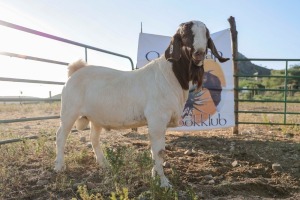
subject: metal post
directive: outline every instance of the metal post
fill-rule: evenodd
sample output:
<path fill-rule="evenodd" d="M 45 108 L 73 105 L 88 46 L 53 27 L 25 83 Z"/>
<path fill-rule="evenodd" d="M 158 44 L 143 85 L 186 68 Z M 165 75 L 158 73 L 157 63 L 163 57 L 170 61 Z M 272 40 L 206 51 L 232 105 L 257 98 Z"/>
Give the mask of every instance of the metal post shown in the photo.
<path fill-rule="evenodd" d="M 88 58 L 87 57 L 87 48 L 85 46 L 85 59 L 86 63 Z"/>
<path fill-rule="evenodd" d="M 232 41 L 232 55 L 233 59 L 234 77 L 234 102 L 235 121 L 235 125 L 233 128 L 233 134 L 237 134 L 239 133 L 238 126 L 238 109 L 239 111 L 238 102 L 238 89 L 237 89 L 239 84 L 238 73 L 238 64 L 236 60 L 237 59 L 238 51 L 238 42 L 237 37 L 238 33 L 236 29 L 236 27 L 235 18 L 231 16 L 230 17 L 228 20 L 230 24 L 230 28 Z"/>
<path fill-rule="evenodd" d="M 287 104 L 287 88 L 288 80 L 287 82 L 288 70 L 288 61 L 286 61 L 285 71 L 285 75 L 284 88 L 284 124 L 286 124 L 286 120 Z"/>

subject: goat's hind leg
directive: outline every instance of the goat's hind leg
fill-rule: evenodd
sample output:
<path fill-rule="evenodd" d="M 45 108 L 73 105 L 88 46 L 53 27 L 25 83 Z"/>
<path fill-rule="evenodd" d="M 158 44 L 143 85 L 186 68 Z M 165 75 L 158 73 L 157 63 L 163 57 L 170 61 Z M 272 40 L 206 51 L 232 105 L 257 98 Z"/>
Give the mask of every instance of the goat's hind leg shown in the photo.
<path fill-rule="evenodd" d="M 96 160 L 100 166 L 106 168 L 108 165 L 108 163 L 104 156 L 100 143 L 100 135 L 102 128 L 102 127 L 94 125 L 96 124 L 91 123 L 91 130 L 90 137 L 92 144 L 96 159 Z"/>
<path fill-rule="evenodd" d="M 73 117 L 67 116 L 69 117 L 63 116 L 61 118 L 61 124 L 56 134 L 56 155 L 55 166 L 54 170 L 58 172 L 61 171 L 65 170 L 64 155 L 64 151 L 67 138 L 68 135 L 71 130 L 74 123 L 77 117 L 76 115 L 73 115 Z"/>

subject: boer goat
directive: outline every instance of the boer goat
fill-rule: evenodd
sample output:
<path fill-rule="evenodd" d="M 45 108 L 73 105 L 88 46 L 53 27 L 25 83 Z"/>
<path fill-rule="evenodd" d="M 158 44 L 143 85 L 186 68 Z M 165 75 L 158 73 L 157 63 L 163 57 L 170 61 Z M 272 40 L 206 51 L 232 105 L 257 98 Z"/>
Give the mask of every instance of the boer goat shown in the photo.
<path fill-rule="evenodd" d="M 160 178 L 161 187 L 167 187 L 171 186 L 163 171 L 163 160 L 165 152 L 165 134 L 167 127 L 173 127 L 177 126 L 187 98 L 190 85 L 196 84 L 197 90 L 201 88 L 204 70 L 203 67 L 203 62 L 207 52 L 207 48 L 210 48 L 215 57 L 221 62 L 229 60 L 220 56 L 210 36 L 209 32 L 204 23 L 197 21 L 191 21 L 180 25 L 176 33 L 172 38 L 170 44 L 163 55 L 140 69 L 129 72 L 120 71 L 108 68 L 96 66 L 89 66 L 81 60 L 69 65 L 69 78 L 64 87 L 62 93 L 61 124 L 57 132 L 56 143 L 56 147 L 57 155 L 55 165 L 55 170 L 60 171 L 65 168 L 64 161 L 64 149 L 67 137 L 75 121 L 78 127 L 83 127 L 91 121 L 91 140 L 94 152 L 98 163 L 102 166 L 108 165 L 106 161 L 99 143 L 99 136 L 102 128 L 110 129 L 133 128 L 148 125 L 152 157 L 154 161 L 154 166 L 152 170 L 152 175 L 158 174 Z"/>

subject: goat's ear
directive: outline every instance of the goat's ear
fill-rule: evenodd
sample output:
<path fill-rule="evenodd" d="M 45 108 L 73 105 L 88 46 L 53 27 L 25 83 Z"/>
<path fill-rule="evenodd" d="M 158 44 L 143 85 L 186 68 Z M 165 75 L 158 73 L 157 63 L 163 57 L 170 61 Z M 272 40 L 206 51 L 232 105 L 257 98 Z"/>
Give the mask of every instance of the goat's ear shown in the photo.
<path fill-rule="evenodd" d="M 165 58 L 168 60 L 173 60 L 177 61 L 179 60 L 181 56 L 181 52 L 182 44 L 181 37 L 179 33 L 176 33 L 172 38 L 170 44 L 166 50 L 165 53 Z"/>
<path fill-rule="evenodd" d="M 228 61 L 230 59 L 228 58 L 223 58 L 223 57 L 219 55 L 218 51 L 215 46 L 212 39 L 209 37 L 208 40 L 208 44 L 207 42 L 208 48 L 210 48 L 213 55 L 217 58 L 218 58 L 219 62 L 223 63 L 224 62 Z"/>
<path fill-rule="evenodd" d="M 210 48 L 213 55 L 217 58 L 218 58 L 219 62 L 221 62 L 222 63 L 227 61 L 228 60 L 230 59 L 228 58 L 223 58 L 223 57 L 219 55 L 218 51 L 215 46 L 213 41 L 210 36 L 209 30 L 206 27 L 206 36 L 208 40 L 207 44 L 208 48 Z"/>

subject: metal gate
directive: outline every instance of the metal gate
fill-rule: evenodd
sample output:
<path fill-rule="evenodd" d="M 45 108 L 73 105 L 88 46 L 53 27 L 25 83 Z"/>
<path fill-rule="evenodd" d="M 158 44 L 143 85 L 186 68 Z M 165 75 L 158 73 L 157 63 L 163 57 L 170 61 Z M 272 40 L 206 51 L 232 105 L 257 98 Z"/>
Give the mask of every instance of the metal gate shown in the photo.
<path fill-rule="evenodd" d="M 248 59 L 235 59 L 235 61 L 245 62 L 248 61 L 268 61 L 285 62 L 285 67 L 283 75 L 258 75 L 256 74 L 247 76 L 237 75 L 239 74 L 233 75 L 235 79 L 245 78 L 260 79 L 264 78 L 273 79 L 283 79 L 284 84 L 277 88 L 243 88 L 239 86 L 239 84 L 235 85 L 235 91 L 239 94 L 243 91 L 254 92 L 252 91 L 261 92 L 264 94 L 267 92 L 271 92 L 269 98 L 259 99 L 255 99 L 251 98 L 243 99 L 238 95 L 236 95 L 235 102 L 238 106 L 239 109 L 235 110 L 235 113 L 239 116 L 239 114 L 257 114 L 264 115 L 266 114 L 279 115 L 282 117 L 280 122 L 276 122 L 269 120 L 263 120 L 259 122 L 255 121 L 240 121 L 239 117 L 235 124 L 250 124 L 273 125 L 300 125 L 300 122 L 296 123 L 294 122 L 288 121 L 287 116 L 290 115 L 299 115 L 300 113 L 299 111 L 289 111 L 288 106 L 292 104 L 296 104 L 300 103 L 300 100 L 288 100 L 289 94 L 300 93 L 300 76 L 289 75 L 289 62 L 300 62 L 300 59 L 264 59 L 250 58 Z M 240 104 L 249 102 L 256 103 L 275 103 L 283 107 L 281 111 L 270 111 L 271 109 L 263 111 L 251 110 L 244 110 L 240 109 Z M 298 80 L 298 86 L 295 88 L 289 88 L 288 85 L 289 79 Z M 283 98 L 279 100 L 272 98 L 272 94 L 277 92 L 283 94 Z M 239 80 L 236 81 L 239 82 Z"/>
<path fill-rule="evenodd" d="M 131 67 L 134 71 L 134 65 L 132 59 L 128 56 L 109 51 L 98 48 L 80 43 L 59 37 L 42 32 L 14 24 L 0 20 L 0 25 L 20 31 L 26 32 L 32 34 L 42 37 L 50 39 L 80 47 L 84 48 L 85 57 L 85 61 L 88 61 L 88 50 L 92 50 L 111 55 L 127 59 L 130 61 Z M 53 60 L 47 59 L 25 55 L 16 54 L 11 52 L 0 52 L 0 56 L 1 55 L 23 59 L 32 60 L 34 61 L 48 63 L 67 66 L 69 63 Z M 26 79 L 14 78 L 0 77 L 0 81 L 19 82 L 28 83 L 49 84 L 60 85 L 64 85 L 64 82 L 47 81 L 39 80 L 30 80 Z M 59 116 L 44 116 L 42 117 L 27 118 L 17 119 L 8 119 L 0 120 L 0 124 L 3 123 L 8 123 L 21 122 L 39 120 L 56 119 L 61 117 Z M 50 101 L 58 101 L 61 99 L 39 98 L 28 98 L 24 99 L 20 98 L 0 98 L 0 101 L 5 102 L 9 102 L 30 101 L 34 102 L 43 101 L 41 102 Z"/>

